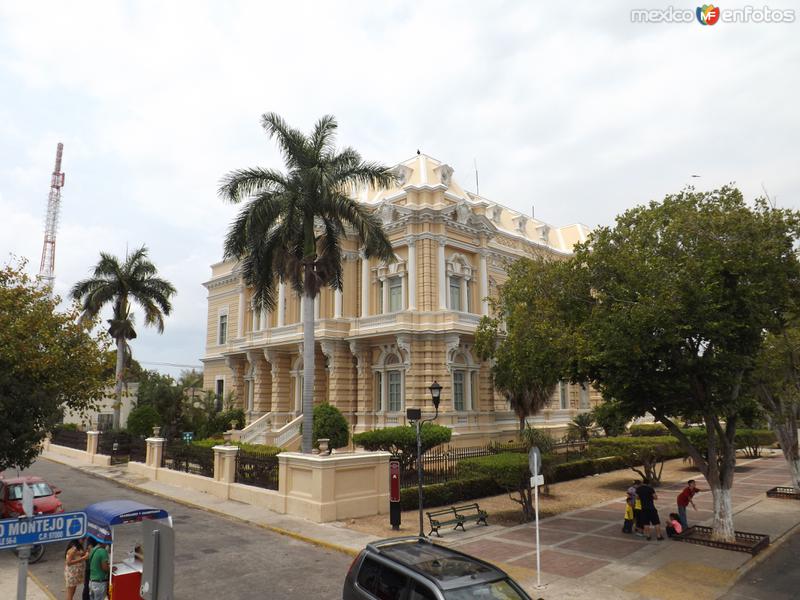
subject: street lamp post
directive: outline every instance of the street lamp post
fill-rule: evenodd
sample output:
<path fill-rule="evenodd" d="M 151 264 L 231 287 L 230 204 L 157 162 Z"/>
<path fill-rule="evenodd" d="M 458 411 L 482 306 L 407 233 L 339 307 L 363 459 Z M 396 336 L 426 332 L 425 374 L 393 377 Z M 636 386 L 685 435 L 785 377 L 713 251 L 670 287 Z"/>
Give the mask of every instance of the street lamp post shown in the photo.
<path fill-rule="evenodd" d="M 424 423 L 429 422 L 433 422 L 438 416 L 438 411 L 440 402 L 442 386 L 435 380 L 429 387 L 435 410 L 434 416 L 428 419 L 422 420 L 422 409 L 407 409 L 407 417 L 410 421 L 414 421 L 416 425 L 417 455 L 416 459 L 418 475 L 418 500 L 419 522 L 419 537 L 425 537 L 423 519 L 423 476 L 422 453 L 421 428 Z"/>

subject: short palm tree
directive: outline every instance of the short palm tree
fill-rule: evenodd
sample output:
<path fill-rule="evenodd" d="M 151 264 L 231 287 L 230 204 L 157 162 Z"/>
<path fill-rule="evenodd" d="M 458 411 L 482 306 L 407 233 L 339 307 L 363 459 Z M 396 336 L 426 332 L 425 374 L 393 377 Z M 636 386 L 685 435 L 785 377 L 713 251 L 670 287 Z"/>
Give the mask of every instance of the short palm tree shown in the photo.
<path fill-rule="evenodd" d="M 115 397 L 113 426 L 117 430 L 120 426 L 120 414 L 125 364 L 129 352 L 128 341 L 136 338 L 131 303 L 138 303 L 145 312 L 145 325 L 156 326 L 159 333 L 164 331 L 164 316 L 171 314 L 170 300 L 175 291 L 171 283 L 157 276 L 157 269 L 147 257 L 148 249 L 143 246 L 127 256 L 123 263 L 115 256 L 102 252 L 100 260 L 94 268 L 91 277 L 75 284 L 70 295 L 81 303 L 83 311 L 81 318 L 86 320 L 95 318 L 106 305 L 112 304 L 112 318 L 108 320 L 109 325 L 108 332 L 116 342 Z"/>
<path fill-rule="evenodd" d="M 282 153 L 287 172 L 262 168 L 241 169 L 230 172 L 222 180 L 218 195 L 227 202 L 245 204 L 229 228 L 224 247 L 225 257 L 240 260 L 243 279 L 254 291 L 254 304 L 273 310 L 276 303 L 276 281 L 288 282 L 303 299 L 303 422 L 302 451 L 311 452 L 313 427 L 314 345 L 314 300 L 323 285 L 342 290 L 341 244 L 346 235 L 346 227 L 351 227 L 367 258 L 374 256 L 388 262 L 394 260 L 394 253 L 380 222 L 372 212 L 349 196 L 354 185 L 368 185 L 378 188 L 388 187 L 395 179 L 383 164 L 364 161 L 353 148 L 335 149 L 336 119 L 326 115 L 316 123 L 310 136 L 292 128 L 277 114 L 267 113 L 262 116 L 262 124 L 268 135 L 276 141 Z"/>

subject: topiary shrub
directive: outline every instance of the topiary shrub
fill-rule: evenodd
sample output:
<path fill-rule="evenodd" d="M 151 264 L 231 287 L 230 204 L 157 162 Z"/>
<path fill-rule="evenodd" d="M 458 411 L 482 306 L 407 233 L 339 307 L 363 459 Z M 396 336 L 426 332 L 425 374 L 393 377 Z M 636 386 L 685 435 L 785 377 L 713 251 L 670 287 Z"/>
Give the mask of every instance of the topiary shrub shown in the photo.
<path fill-rule="evenodd" d="M 127 420 L 127 430 L 132 436 L 139 437 L 147 437 L 153 435 L 153 427 L 161 425 L 161 417 L 154 407 L 150 405 L 141 405 L 132 409 Z"/>
<path fill-rule="evenodd" d="M 667 429 L 662 423 L 646 423 L 644 424 L 638 424 L 632 425 L 627 429 L 632 437 L 642 437 L 663 436 L 670 435 Z"/>
<path fill-rule="evenodd" d="M 646 436 L 644 437 L 617 437 L 599 438 L 590 440 L 587 451 L 590 457 L 605 457 L 612 456 L 621 457 L 629 468 L 645 479 L 649 481 L 651 485 L 658 485 L 663 468 L 664 460 L 682 457 L 685 453 L 679 441 L 674 436 Z"/>
<path fill-rule="evenodd" d="M 416 428 L 411 426 L 399 426 L 358 433 L 353 436 L 353 441 L 367 450 L 375 451 L 379 450 L 388 451 L 398 458 L 401 464 L 401 470 L 410 469 L 414 465 L 417 451 Z M 452 433 L 449 428 L 431 423 L 425 423 L 421 429 L 422 454 L 433 448 L 450 441 Z"/>
<path fill-rule="evenodd" d="M 327 403 L 322 403 L 314 407 L 313 414 L 313 443 L 316 448 L 319 438 L 327 438 L 330 440 L 329 444 L 331 448 L 341 448 L 347 446 L 349 442 L 349 425 L 343 414 L 335 407 Z"/>
<path fill-rule="evenodd" d="M 230 409 L 218 413 L 209 419 L 207 435 L 212 436 L 221 434 L 230 430 L 232 421 L 236 421 L 236 429 L 241 429 L 245 427 L 246 423 L 246 418 L 243 409 Z"/>
<path fill-rule="evenodd" d="M 735 435 L 735 440 L 736 448 L 743 450 L 746 456 L 752 458 L 756 458 L 761 455 L 761 451 L 764 447 L 773 445 L 778 441 L 773 431 L 769 430 L 749 429 L 739 429 Z"/>
<path fill-rule="evenodd" d="M 458 466 L 459 477 L 478 479 L 492 479 L 496 485 L 509 493 L 510 498 L 521 506 L 524 521 L 533 519 L 533 500 L 530 482 L 531 473 L 528 467 L 528 455 L 521 453 L 501 453 L 499 454 L 467 459 L 461 461 Z"/>

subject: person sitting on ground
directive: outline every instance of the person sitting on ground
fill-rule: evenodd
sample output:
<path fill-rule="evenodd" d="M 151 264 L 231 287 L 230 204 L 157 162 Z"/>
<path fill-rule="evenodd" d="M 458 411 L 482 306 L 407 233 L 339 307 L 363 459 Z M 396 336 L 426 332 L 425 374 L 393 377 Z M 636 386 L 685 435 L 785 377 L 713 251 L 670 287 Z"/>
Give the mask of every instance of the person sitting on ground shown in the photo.
<path fill-rule="evenodd" d="M 671 538 L 681 534 L 683 530 L 679 517 L 678 513 L 670 513 L 669 518 L 668 524 L 666 526 L 666 530 L 667 536 Z"/>
<path fill-rule="evenodd" d="M 637 489 L 637 494 L 641 502 L 641 525 L 648 541 L 652 539 L 651 534 L 651 526 L 655 527 L 657 538 L 661 542 L 664 538 L 662 534 L 659 516 L 656 508 L 654 502 L 658 497 L 654 489 L 648 484 L 647 480 L 643 480 L 643 482 Z"/>
<path fill-rule="evenodd" d="M 688 528 L 687 512 L 686 510 L 689 504 L 696 510 L 698 510 L 693 501 L 693 496 L 697 493 L 705 490 L 697 489 L 695 480 L 689 480 L 686 487 L 684 489 L 677 497 L 677 504 L 679 519 L 683 529 Z"/>

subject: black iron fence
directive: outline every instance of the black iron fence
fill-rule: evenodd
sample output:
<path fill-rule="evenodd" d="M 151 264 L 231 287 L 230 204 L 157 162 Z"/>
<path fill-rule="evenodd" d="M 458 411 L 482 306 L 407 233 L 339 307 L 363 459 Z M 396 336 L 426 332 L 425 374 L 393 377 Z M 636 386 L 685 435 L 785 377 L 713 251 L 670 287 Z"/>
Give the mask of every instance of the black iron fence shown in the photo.
<path fill-rule="evenodd" d="M 98 444 L 98 453 L 111 456 L 111 464 L 118 464 L 125 463 L 131 460 L 139 462 L 144 462 L 146 453 L 146 443 L 144 439 L 133 436 L 127 432 L 113 431 L 105 431 L 100 433 Z"/>
<path fill-rule="evenodd" d="M 235 482 L 247 485 L 255 486 L 274 490 L 278 490 L 279 472 L 278 459 L 276 455 L 263 454 L 252 452 L 247 452 L 240 449 L 236 458 L 236 465 Z"/>
<path fill-rule="evenodd" d="M 58 429 L 52 432 L 51 443 L 61 446 L 68 447 L 79 450 L 86 451 L 87 447 L 87 436 L 86 432 L 66 429 Z"/>
<path fill-rule="evenodd" d="M 181 441 L 170 441 L 164 447 L 161 467 L 208 477 L 214 477 L 214 453 L 212 448 L 208 447 L 204 447 L 187 444 Z"/>

